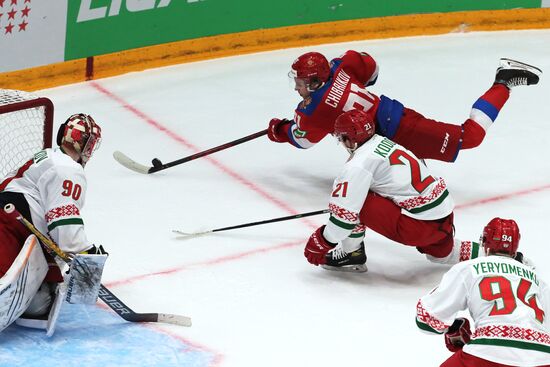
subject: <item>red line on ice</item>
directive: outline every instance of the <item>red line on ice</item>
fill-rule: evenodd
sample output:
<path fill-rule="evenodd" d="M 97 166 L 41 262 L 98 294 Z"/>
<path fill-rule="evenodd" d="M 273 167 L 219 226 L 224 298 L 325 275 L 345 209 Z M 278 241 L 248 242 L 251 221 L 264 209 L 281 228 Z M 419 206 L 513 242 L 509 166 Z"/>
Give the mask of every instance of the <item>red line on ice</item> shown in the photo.
<path fill-rule="evenodd" d="M 189 142 L 140 110 L 126 102 L 125 100 L 111 92 L 96 82 L 88 82 L 92 87 L 107 97 L 115 101 L 127 110 L 151 126 L 161 131 L 171 138 L 194 152 L 200 151 L 200 149 Z M 250 251 L 205 261 L 159 272 L 135 277 L 120 281 L 110 283 L 110 285 L 115 285 L 131 283 L 142 278 L 158 275 L 163 275 L 181 271 L 196 266 L 204 266 L 213 265 L 242 258 L 256 254 L 296 246 L 303 241 L 287 243 L 272 247 L 257 249 Z M 203 157 L 208 161 L 222 171 L 234 179 L 285 211 L 291 214 L 298 214 L 298 212 L 285 203 L 265 191 L 253 183 L 213 158 L 209 157 Z M 209 367 L 215 367 L 220 365 L 224 357 L 222 354 L 178 336 L 170 334 L 174 337 L 184 342 L 185 344 L 197 349 L 203 350 L 213 354 L 214 358 Z M 307 218 L 301 218 L 302 221 L 312 228 L 316 228 L 315 224 Z M 166 333 L 165 329 L 161 331 Z"/>
<path fill-rule="evenodd" d="M 213 355 L 213 360 L 209 363 L 209 367 L 215 367 L 220 366 L 224 359 L 224 355 L 209 348 L 205 346 L 192 341 L 177 334 L 168 331 L 155 325 L 146 325 L 149 327 L 157 331 L 168 335 L 171 337 L 180 341 L 184 344 L 196 350 L 200 350 L 209 354 Z"/>
<path fill-rule="evenodd" d="M 131 283 L 137 280 L 158 275 L 164 275 L 185 270 L 194 267 L 212 265 L 229 261 L 236 260 L 255 254 L 295 246 L 305 241 L 291 243 L 285 243 L 280 245 L 227 256 L 219 258 L 153 273 L 140 275 L 122 280 L 109 283 L 112 286 Z M 172 139 L 178 142 L 194 152 L 200 151 L 200 149 L 143 112 L 128 103 L 122 98 L 115 94 L 96 82 L 93 81 L 88 84 L 107 97 L 115 101 L 143 121 L 164 133 Z M 268 193 L 252 182 L 243 177 L 218 161 L 210 157 L 203 157 L 222 171 L 250 189 L 282 209 L 292 214 L 298 214 L 290 206 Z M 455 210 L 463 209 L 518 197 L 550 189 L 550 184 L 542 186 L 503 194 L 492 197 L 472 201 L 456 205 Z M 316 228 L 315 224 L 306 218 L 300 218 L 312 228 Z"/>
<path fill-rule="evenodd" d="M 200 262 L 190 264 L 157 272 L 131 277 L 126 279 L 107 283 L 109 287 L 132 283 L 139 280 L 159 275 L 167 275 L 199 267 L 211 266 L 239 259 L 241 259 L 261 253 L 265 253 L 282 249 L 294 247 L 304 242 L 302 240 L 285 243 L 275 246 L 260 248 L 236 254 L 229 255 Z M 181 341 L 186 345 L 192 348 L 204 351 L 213 355 L 213 360 L 210 362 L 209 367 L 216 367 L 220 366 L 224 358 L 224 355 L 207 347 L 197 343 L 193 342 L 174 333 L 170 333 L 163 328 L 157 327 L 153 327 L 157 330 Z M 102 307 L 106 308 L 108 307 L 102 304 Z"/>
<path fill-rule="evenodd" d="M 117 102 L 124 108 L 137 117 L 151 126 L 164 133 L 169 137 L 196 153 L 202 151 L 185 139 L 135 107 L 126 102 L 124 99 L 108 90 L 97 82 L 88 82 L 92 87 L 107 97 Z M 234 179 L 285 211 L 293 215 L 299 213 L 282 201 L 276 198 L 249 180 L 240 175 L 214 158 L 208 156 L 203 158 Z M 318 228 L 316 224 L 306 218 L 301 218 L 301 220 L 313 229 Z"/>
<path fill-rule="evenodd" d="M 107 286 L 117 286 L 125 284 L 129 284 L 142 279 L 160 275 L 167 275 L 199 267 L 210 266 L 241 259 L 261 253 L 264 253 L 297 246 L 305 242 L 301 240 L 282 244 L 275 246 L 262 248 L 212 259 L 201 262 L 193 263 L 170 269 L 147 274 L 144 274 L 108 283 Z M 96 82 L 89 82 L 90 85 L 98 91 L 118 103 L 127 110 L 148 124 L 164 133 L 172 139 L 178 142 L 193 152 L 199 152 L 200 149 L 135 107 L 129 104 L 123 99 L 108 90 Z M 290 206 L 268 193 L 255 184 L 224 165 L 220 162 L 210 157 L 203 157 L 219 169 L 250 189 L 282 209 L 291 214 L 298 214 Z M 550 184 L 532 188 L 503 194 L 492 197 L 472 201 L 456 205 L 455 210 L 465 209 L 486 204 L 510 199 L 543 191 L 550 189 Z M 223 355 L 207 348 L 189 341 L 174 334 L 169 334 L 164 330 L 158 329 L 180 340 L 194 348 L 204 350 L 214 354 L 215 356 L 211 366 L 218 366 L 223 359 Z M 302 220 L 312 228 L 316 228 L 315 224 L 306 218 L 302 218 Z"/>
<path fill-rule="evenodd" d="M 503 194 L 492 197 L 472 201 L 456 205 L 454 210 L 464 209 L 472 207 L 505 200 L 527 195 L 543 191 L 550 189 L 550 184 L 546 184 L 541 186 L 527 189 Z"/>
<path fill-rule="evenodd" d="M 270 252 L 293 247 L 304 244 L 303 240 L 281 243 L 279 245 L 254 249 L 249 251 L 228 255 L 199 262 L 184 265 L 173 268 L 147 274 L 143 274 L 117 281 L 108 282 L 106 286 L 116 286 L 133 283 L 136 281 L 155 276 L 162 275 L 167 275 L 197 268 L 216 265 L 253 256 L 257 254 Z"/>
<path fill-rule="evenodd" d="M 147 278 L 160 275 L 167 275 L 204 266 L 210 266 L 231 261 L 238 260 L 258 254 L 284 249 L 305 244 L 305 238 L 304 240 L 289 242 L 269 247 L 260 248 L 244 252 L 229 255 L 200 262 L 188 264 L 173 268 L 151 273 L 139 275 L 121 280 L 111 282 L 106 285 L 110 286 L 117 286 L 130 283 Z M 456 205 L 455 210 L 466 209 L 471 207 L 483 205 L 494 202 L 501 201 L 543 191 L 550 189 L 550 184 L 542 186 L 509 193 L 483 199 L 476 200 Z"/>
<path fill-rule="evenodd" d="M 207 353 L 213 356 L 212 361 L 207 365 L 210 367 L 215 367 L 220 366 L 224 358 L 224 355 L 210 348 L 198 343 L 192 341 L 177 334 L 160 327 L 153 323 L 143 323 L 141 326 L 149 328 L 161 333 L 165 334 L 183 343 L 187 347 L 193 350 L 199 350 Z M 98 304 L 102 309 L 109 310 L 110 308 L 104 304 Z"/>

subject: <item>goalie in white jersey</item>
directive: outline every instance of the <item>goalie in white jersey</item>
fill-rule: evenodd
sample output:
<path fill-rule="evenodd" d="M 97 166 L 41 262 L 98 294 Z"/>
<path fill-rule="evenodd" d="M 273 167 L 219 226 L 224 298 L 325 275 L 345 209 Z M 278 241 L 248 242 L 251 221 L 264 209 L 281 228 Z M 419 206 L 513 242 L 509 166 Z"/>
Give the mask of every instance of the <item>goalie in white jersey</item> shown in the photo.
<path fill-rule="evenodd" d="M 443 179 L 431 175 L 425 164 L 410 151 L 385 137 L 375 134 L 375 125 L 370 116 L 361 110 L 351 110 L 342 114 L 336 119 L 334 135 L 342 142 L 351 154 L 341 174 L 334 182 L 329 208 L 331 214 L 329 222 L 315 231 L 307 243 L 304 254 L 310 263 L 332 270 L 366 272 L 366 257 L 363 241 L 366 227 L 396 242 L 415 247 L 432 261 L 451 264 L 477 256 L 478 244 L 456 240 L 453 236 L 453 215 L 454 203 Z"/>
<path fill-rule="evenodd" d="M 515 221 L 498 218 L 493 218 L 484 229 L 481 243 L 487 256 L 463 262 L 452 267 L 443 277 L 439 286 L 418 300 L 416 322 L 420 329 L 434 333 L 445 333 L 445 340 L 448 350 L 455 352 L 441 367 L 502 367 L 513 366 L 530 367 L 539 366 L 550 367 L 550 290 L 547 284 L 538 278 L 534 268 L 515 259 L 520 239 L 519 229 Z M 457 318 L 458 313 L 467 309 L 475 325 L 475 331 L 471 334 L 468 318 Z"/>
<path fill-rule="evenodd" d="M 48 233 L 52 240 L 67 254 L 89 253 L 96 254 L 103 249 L 97 248 L 87 239 L 84 229 L 84 223 L 80 212 L 84 204 L 87 185 L 84 171 L 84 167 L 100 144 L 101 130 L 90 115 L 82 114 L 74 114 L 60 127 L 57 137 L 58 148 L 39 151 L 27 162 L 0 182 L 0 331 L 20 316 L 31 319 L 46 319 L 54 301 L 57 284 L 63 281 L 60 269 L 50 256 L 42 251 L 36 240 L 25 227 L 3 209 L 11 204 L 42 233 Z M 23 279 L 19 275 L 29 273 Z"/>

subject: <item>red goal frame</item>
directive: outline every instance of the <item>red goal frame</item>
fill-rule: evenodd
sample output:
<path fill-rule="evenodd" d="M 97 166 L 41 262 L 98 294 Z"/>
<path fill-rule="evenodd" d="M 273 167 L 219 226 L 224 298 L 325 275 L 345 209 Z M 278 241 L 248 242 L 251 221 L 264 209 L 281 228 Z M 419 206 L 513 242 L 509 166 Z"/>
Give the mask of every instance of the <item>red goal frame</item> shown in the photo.
<path fill-rule="evenodd" d="M 0 105 L 0 114 L 10 113 L 22 110 L 40 107 L 44 107 L 44 112 L 45 118 L 43 130 L 43 135 L 44 149 L 52 147 L 53 127 L 54 110 L 54 106 L 51 100 L 45 97 L 41 97 L 28 100 L 11 103 L 10 104 Z"/>

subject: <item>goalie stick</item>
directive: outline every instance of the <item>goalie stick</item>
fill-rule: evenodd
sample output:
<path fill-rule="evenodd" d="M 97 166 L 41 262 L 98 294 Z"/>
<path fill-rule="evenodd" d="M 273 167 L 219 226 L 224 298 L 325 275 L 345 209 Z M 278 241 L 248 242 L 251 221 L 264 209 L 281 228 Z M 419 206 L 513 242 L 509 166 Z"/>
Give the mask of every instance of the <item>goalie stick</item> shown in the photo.
<path fill-rule="evenodd" d="M 126 321 L 133 322 L 160 322 L 190 327 L 192 325 L 191 318 L 184 316 L 171 314 L 157 313 L 136 313 L 124 303 L 102 284 L 99 291 L 99 298 L 110 308 Z M 19 213 L 13 204 L 7 204 L 4 208 L 5 213 L 15 213 L 17 220 L 21 223 L 32 233 L 38 238 L 45 248 L 51 254 L 60 258 L 68 263 L 73 259 L 64 252 L 48 237 L 41 232 L 30 222 Z"/>
<path fill-rule="evenodd" d="M 204 151 L 170 162 L 164 164 L 157 158 L 152 159 L 152 166 L 145 166 L 133 160 L 123 153 L 119 151 L 116 151 L 112 154 L 115 160 L 125 167 L 136 172 L 144 174 L 150 174 L 181 164 L 206 156 L 211 154 L 243 143 L 257 138 L 267 134 L 267 129 L 266 129 L 241 138 Z"/>
<path fill-rule="evenodd" d="M 178 230 L 173 230 L 172 232 L 185 236 L 190 237 L 202 235 L 217 232 L 253 226 L 272 223 L 282 221 L 297 219 L 309 216 L 323 214 L 331 212 L 329 209 L 325 209 L 317 211 L 304 213 L 288 216 L 270 219 L 261 221 L 242 224 L 233 226 L 214 229 L 205 231 L 191 232 L 186 232 Z"/>

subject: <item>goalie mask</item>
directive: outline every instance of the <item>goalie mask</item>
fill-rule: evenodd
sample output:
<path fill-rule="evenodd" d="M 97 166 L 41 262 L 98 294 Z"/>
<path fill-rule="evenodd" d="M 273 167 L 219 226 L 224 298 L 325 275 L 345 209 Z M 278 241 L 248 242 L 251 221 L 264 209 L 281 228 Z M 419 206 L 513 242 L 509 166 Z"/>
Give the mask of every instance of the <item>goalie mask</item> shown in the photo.
<path fill-rule="evenodd" d="M 336 120 L 333 134 L 345 147 L 351 153 L 371 138 L 375 133 L 375 123 L 369 115 L 363 111 L 359 110 L 350 110 L 340 115 Z"/>
<path fill-rule="evenodd" d="M 291 70 L 288 75 L 295 81 L 299 79 L 306 83 L 307 89 L 311 92 L 319 88 L 329 79 L 330 73 L 330 68 L 329 63 L 323 55 L 317 52 L 310 52 L 302 55 L 295 60 L 291 66 Z"/>
<path fill-rule="evenodd" d="M 93 154 L 99 147 L 101 139 L 101 129 L 91 116 L 81 113 L 70 116 L 60 127 L 57 136 L 57 144 L 60 146 L 67 144 L 73 148 L 75 152 L 79 154 L 80 158 L 78 162 L 84 167 Z"/>
<path fill-rule="evenodd" d="M 513 257 L 516 253 L 519 245 L 520 233 L 517 223 L 513 220 L 494 218 L 484 227 L 483 234 L 481 240 L 486 252 L 490 251 L 494 253 L 501 253 L 509 255 Z"/>

